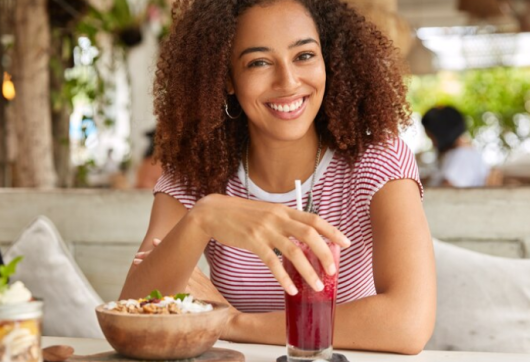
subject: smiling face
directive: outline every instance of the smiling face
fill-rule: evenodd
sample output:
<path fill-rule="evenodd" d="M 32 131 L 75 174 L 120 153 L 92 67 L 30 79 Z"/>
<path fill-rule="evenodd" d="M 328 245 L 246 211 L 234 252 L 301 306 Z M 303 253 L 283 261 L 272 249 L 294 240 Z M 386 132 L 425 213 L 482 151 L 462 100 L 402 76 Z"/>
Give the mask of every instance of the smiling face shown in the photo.
<path fill-rule="evenodd" d="M 239 17 L 233 44 L 231 63 L 231 77 L 228 87 L 229 94 L 235 94 L 249 121 L 249 130 L 252 138 L 263 137 L 278 141 L 291 141 L 300 139 L 314 131 L 312 124 L 321 106 L 325 90 L 326 76 L 325 65 L 321 51 L 319 35 L 314 22 L 307 10 L 299 3 L 288 0 L 283 0 L 264 6 L 255 6 L 249 9 Z"/>

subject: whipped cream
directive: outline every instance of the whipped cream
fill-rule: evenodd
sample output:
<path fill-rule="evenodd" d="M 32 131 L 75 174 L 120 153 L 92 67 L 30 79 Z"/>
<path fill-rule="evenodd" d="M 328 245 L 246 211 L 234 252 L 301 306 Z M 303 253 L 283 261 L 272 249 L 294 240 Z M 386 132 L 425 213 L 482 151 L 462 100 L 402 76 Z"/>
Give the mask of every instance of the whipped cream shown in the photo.
<path fill-rule="evenodd" d="M 16 281 L 5 289 L 0 295 L 0 305 L 7 304 L 15 304 L 27 302 L 31 300 L 32 296 L 31 292 L 27 289 L 21 281 Z"/>

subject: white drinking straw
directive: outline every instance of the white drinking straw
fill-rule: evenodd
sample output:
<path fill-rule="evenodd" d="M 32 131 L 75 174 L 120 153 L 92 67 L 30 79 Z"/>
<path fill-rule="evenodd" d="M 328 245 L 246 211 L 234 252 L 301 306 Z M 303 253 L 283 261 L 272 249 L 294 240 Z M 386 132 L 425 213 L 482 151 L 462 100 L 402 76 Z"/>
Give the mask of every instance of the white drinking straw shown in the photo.
<path fill-rule="evenodd" d="M 299 180 L 295 180 L 296 199 L 297 201 L 297 210 L 301 211 L 303 210 L 302 205 L 302 192 L 301 181 Z"/>

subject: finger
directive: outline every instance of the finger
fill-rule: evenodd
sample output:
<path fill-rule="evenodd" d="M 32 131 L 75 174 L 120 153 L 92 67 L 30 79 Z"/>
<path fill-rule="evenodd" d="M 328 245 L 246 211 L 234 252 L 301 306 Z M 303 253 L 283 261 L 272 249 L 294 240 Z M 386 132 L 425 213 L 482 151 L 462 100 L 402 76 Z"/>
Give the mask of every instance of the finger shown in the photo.
<path fill-rule="evenodd" d="M 147 251 L 143 252 L 139 252 L 135 254 L 135 258 L 140 259 L 144 259 L 152 252 L 150 251 Z"/>
<path fill-rule="evenodd" d="M 298 290 L 289 276 L 283 267 L 281 262 L 277 255 L 267 246 L 263 243 L 263 248 L 257 254 L 264 263 L 271 271 L 273 275 L 287 293 L 291 295 L 296 295 L 298 292 Z"/>
<path fill-rule="evenodd" d="M 334 275 L 337 271 L 336 262 L 330 247 L 318 233 L 315 228 L 299 222 L 291 223 L 291 236 L 295 237 L 296 239 L 305 243 L 310 249 L 310 250 L 314 255 L 318 259 L 328 275 Z"/>
<path fill-rule="evenodd" d="M 153 244 L 155 247 L 159 245 L 161 243 L 161 239 L 155 238 L 153 240 Z"/>
<path fill-rule="evenodd" d="M 344 248 L 351 246 L 351 241 L 338 229 L 319 216 L 315 214 L 300 211 L 292 209 L 291 212 L 291 217 L 298 221 L 308 225 L 316 229 L 317 232 L 328 239 L 332 242 L 337 244 Z"/>
<path fill-rule="evenodd" d="M 285 259 L 286 258 L 292 263 L 294 267 L 298 272 L 315 291 L 319 292 L 323 290 L 324 285 L 321 279 L 320 279 L 313 266 L 309 261 L 301 247 L 294 242 L 288 239 L 284 239 L 287 241 L 279 247 L 282 252 Z"/>

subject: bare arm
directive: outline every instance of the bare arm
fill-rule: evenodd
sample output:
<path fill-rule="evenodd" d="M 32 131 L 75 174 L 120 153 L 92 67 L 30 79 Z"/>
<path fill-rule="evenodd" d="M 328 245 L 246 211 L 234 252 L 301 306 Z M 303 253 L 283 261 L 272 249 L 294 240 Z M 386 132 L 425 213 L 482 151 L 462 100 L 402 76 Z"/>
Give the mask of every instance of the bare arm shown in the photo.
<path fill-rule="evenodd" d="M 190 222 L 186 209 L 179 201 L 168 195 L 161 193 L 155 195 L 148 231 L 138 251 L 149 252 L 152 248 L 151 242 L 155 238 L 165 239 L 152 253 L 152 257 L 147 258 L 139 266 L 132 263 L 119 299 L 138 298 L 147 295 L 154 289 L 158 289 L 165 295 L 178 293 L 184 291 L 188 280 L 204 249 L 209 238 Z"/>
<path fill-rule="evenodd" d="M 373 234 L 373 269 L 377 295 L 365 298 L 338 306 L 336 312 L 334 342 L 335 348 L 383 351 L 407 354 L 416 354 L 420 352 L 430 337 L 434 326 L 436 303 L 436 283 L 434 258 L 430 234 L 416 184 L 413 180 L 399 180 L 390 182 L 377 192 L 371 203 L 371 219 Z M 260 314 L 239 314 L 233 319 L 230 334 L 224 337 L 233 341 L 278 344 L 285 344 L 285 312 L 275 312 Z M 261 333 L 250 333 L 257 330 Z"/>
<path fill-rule="evenodd" d="M 120 298 L 136 298 L 144 296 L 154 289 L 158 289 L 164 294 L 173 294 L 185 290 L 193 270 L 210 239 L 214 238 L 225 245 L 246 249 L 257 255 L 270 269 L 283 288 L 292 294 L 297 293 L 294 285 L 272 249 L 277 248 L 287 255 L 303 276 L 315 289 L 319 289 L 319 278 L 301 250 L 290 241 L 288 236 L 292 236 L 309 244 L 324 266 L 335 266 L 332 254 L 320 235 L 324 235 L 330 240 L 342 246 L 349 246 L 350 243 L 340 231 L 318 216 L 295 210 L 286 206 L 214 194 L 205 197 L 198 201 L 188 213 L 180 202 L 164 194 L 156 194 L 148 231 L 139 251 L 152 249 L 151 243 L 153 238 L 165 237 L 161 243 L 138 265 L 132 265 L 123 288 Z"/>

